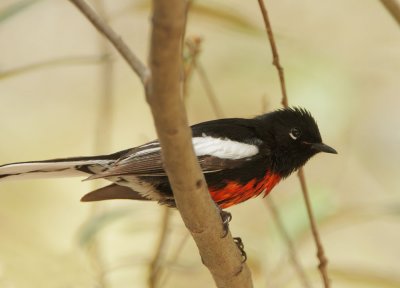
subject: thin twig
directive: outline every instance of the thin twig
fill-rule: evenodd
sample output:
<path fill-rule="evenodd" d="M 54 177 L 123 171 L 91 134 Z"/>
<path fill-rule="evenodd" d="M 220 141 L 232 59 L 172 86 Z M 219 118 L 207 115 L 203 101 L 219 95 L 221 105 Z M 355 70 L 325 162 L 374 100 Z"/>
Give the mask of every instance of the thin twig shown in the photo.
<path fill-rule="evenodd" d="M 187 55 L 185 54 L 182 56 L 183 60 L 184 79 L 183 92 L 183 96 L 184 100 L 187 100 L 188 96 L 188 88 L 193 71 L 195 66 L 197 62 L 197 58 L 200 52 L 200 48 L 202 41 L 201 37 L 195 36 L 191 36 L 193 37 L 188 37 L 185 42 L 185 46 L 183 48 L 187 47 Z"/>
<path fill-rule="evenodd" d="M 289 251 L 289 256 L 295 270 L 303 286 L 308 288 L 312 287 L 310 282 L 298 258 L 295 246 L 280 216 L 279 211 L 273 200 L 271 196 L 265 199 L 265 203 L 268 207 L 272 215 L 272 217 L 277 227 L 279 232 L 285 241 Z"/>
<path fill-rule="evenodd" d="M 398 25 L 400 25 L 400 3 L 396 0 L 380 0 L 382 4 L 383 5 L 384 5 L 387 10 L 392 16 L 394 18 Z"/>
<path fill-rule="evenodd" d="M 288 107 L 288 100 L 286 90 L 285 80 L 284 76 L 284 72 L 283 68 L 280 63 L 278 51 L 275 43 L 271 25 L 269 19 L 267 11 L 265 6 L 263 0 L 258 0 L 258 1 L 264 21 L 267 34 L 268 34 L 269 42 L 270 44 L 273 57 L 273 62 L 272 64 L 276 67 L 279 76 L 282 95 L 282 99 L 281 103 L 284 107 Z"/>
<path fill-rule="evenodd" d="M 300 168 L 298 174 L 300 180 L 302 191 L 306 205 L 312 232 L 316 244 L 317 250 L 317 256 L 319 260 L 319 264 L 318 266 L 324 283 L 324 287 L 326 288 L 330 287 L 330 284 L 327 269 L 327 259 L 324 252 L 323 246 L 320 239 L 317 226 L 312 211 L 311 204 L 309 198 L 304 175 L 302 167 Z M 273 56 L 273 63 L 276 67 L 278 72 L 281 86 L 282 98 L 282 104 L 284 107 L 288 107 L 288 100 L 286 92 L 286 87 L 285 83 L 284 72 L 279 60 L 279 56 L 275 42 L 274 37 L 266 8 L 264 4 L 263 0 L 258 0 L 261 12 L 264 20 L 265 26 L 268 36 Z"/>
<path fill-rule="evenodd" d="M 308 288 L 312 287 L 311 283 L 305 271 L 298 258 L 297 252 L 294 244 L 283 222 L 278 208 L 275 203 L 273 199 L 273 195 L 269 195 L 271 196 L 265 198 L 265 203 L 269 209 L 271 213 L 273 221 L 276 225 L 279 233 L 282 237 L 285 242 L 289 252 L 289 257 L 292 264 L 303 286 Z M 263 113 L 266 113 L 268 105 L 267 101 L 267 97 L 262 97 L 262 102 L 261 104 Z"/>
<path fill-rule="evenodd" d="M 209 100 L 214 111 L 216 116 L 219 118 L 223 118 L 224 114 L 221 108 L 221 106 L 214 92 L 211 84 L 203 67 L 199 61 L 196 64 L 195 69 L 198 73 L 201 81 L 202 82 Z"/>
<path fill-rule="evenodd" d="M 200 80 L 205 90 L 207 97 L 210 102 L 215 115 L 218 118 L 223 118 L 224 114 L 218 99 L 215 94 L 211 83 L 208 78 L 205 70 L 198 59 L 199 55 L 201 51 L 202 38 L 195 36 L 190 38 L 186 42 L 186 46 L 189 51 L 190 59 L 189 63 L 185 67 L 185 73 L 187 82 L 184 88 L 184 93 L 187 93 L 187 89 L 189 77 L 192 75 L 192 71 L 196 70 L 199 75 Z"/>
<path fill-rule="evenodd" d="M 182 66 L 185 67 L 185 56 L 183 55 L 185 50 L 184 47 L 186 43 L 186 37 L 187 25 L 189 17 L 189 13 L 190 9 L 192 6 L 193 0 L 185 0 L 185 23 L 183 29 L 183 33 L 181 41 L 181 54 L 182 52 L 181 58 L 182 62 Z M 184 67 L 183 72 L 183 83 L 185 87 L 186 79 L 186 70 Z M 185 95 L 185 93 L 182 94 Z"/>
<path fill-rule="evenodd" d="M 158 287 L 160 276 L 160 271 L 162 259 L 164 255 L 165 251 L 166 243 L 168 235 L 169 226 L 171 215 L 171 211 L 169 207 L 163 207 L 163 211 L 161 219 L 162 219 L 161 228 L 154 255 L 151 260 L 149 266 L 148 288 L 153 288 Z"/>
<path fill-rule="evenodd" d="M 57 66 L 62 65 L 84 65 L 97 64 L 102 62 L 106 60 L 108 56 L 106 55 L 102 55 L 98 56 L 75 56 L 63 57 L 42 61 L 43 62 L 34 63 L 19 67 L 4 71 L 0 71 L 0 79 L 2 80 L 6 78 L 17 76 L 21 74 L 30 72 L 38 69 Z"/>
<path fill-rule="evenodd" d="M 330 287 L 330 283 L 327 271 L 327 265 L 328 261 L 325 255 L 324 249 L 318 232 L 317 227 L 310 200 L 303 169 L 299 169 L 298 175 L 301 185 L 302 190 L 307 211 L 312 230 L 312 232 L 315 242 L 317 249 L 317 256 L 319 260 L 319 264 L 318 267 L 320 271 L 322 278 L 324 282 L 324 287 Z"/>
<path fill-rule="evenodd" d="M 137 74 L 144 85 L 145 89 L 149 80 L 150 74 L 149 70 L 141 61 L 130 49 L 125 43 L 119 35 L 115 33 L 109 25 L 99 17 L 93 9 L 82 0 L 70 0 L 86 17 L 96 28 L 103 35 L 110 41 L 120 54 L 126 61 L 133 71 Z"/>

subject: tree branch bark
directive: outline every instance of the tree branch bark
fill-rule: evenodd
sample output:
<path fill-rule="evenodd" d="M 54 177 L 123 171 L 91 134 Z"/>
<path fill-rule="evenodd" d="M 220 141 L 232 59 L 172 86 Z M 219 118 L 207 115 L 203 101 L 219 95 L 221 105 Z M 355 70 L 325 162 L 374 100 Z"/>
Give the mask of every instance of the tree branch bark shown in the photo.
<path fill-rule="evenodd" d="M 186 226 L 191 233 L 199 249 L 203 262 L 210 271 L 218 287 L 252 287 L 250 272 L 246 264 L 241 264 L 241 256 L 230 234 L 223 238 L 223 227 L 219 212 L 208 192 L 207 186 L 193 150 L 191 135 L 182 98 L 182 73 L 181 50 L 185 19 L 185 2 L 181 0 L 153 0 L 152 30 L 150 54 L 150 68 L 152 75 L 147 90 L 147 100 L 151 108 L 160 143 L 162 148 L 163 160 L 174 194 L 176 204 Z"/>

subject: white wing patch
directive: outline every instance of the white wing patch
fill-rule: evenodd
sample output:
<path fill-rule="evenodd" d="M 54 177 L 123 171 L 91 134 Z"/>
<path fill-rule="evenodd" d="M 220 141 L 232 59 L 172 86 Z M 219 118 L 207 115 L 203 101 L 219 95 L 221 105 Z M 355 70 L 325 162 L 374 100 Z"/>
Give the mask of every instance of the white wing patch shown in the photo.
<path fill-rule="evenodd" d="M 216 138 L 206 135 L 201 136 L 203 137 L 193 137 L 192 140 L 196 156 L 203 156 L 208 155 L 224 159 L 232 159 L 232 160 L 250 157 L 255 155 L 259 153 L 259 149 L 258 146 L 254 145 L 231 140 L 227 138 Z M 151 142 L 151 143 L 140 146 L 140 148 L 146 148 L 129 156 L 129 158 L 134 158 L 135 156 L 139 156 L 149 154 L 161 150 L 158 142 Z"/>
<path fill-rule="evenodd" d="M 259 148 L 255 145 L 240 142 L 231 140 L 226 138 L 216 138 L 209 136 L 204 135 L 203 137 L 194 137 L 192 140 L 196 156 L 201 156 L 208 155 L 213 156 L 224 159 L 238 159 L 250 157 L 255 155 L 259 153 Z"/>

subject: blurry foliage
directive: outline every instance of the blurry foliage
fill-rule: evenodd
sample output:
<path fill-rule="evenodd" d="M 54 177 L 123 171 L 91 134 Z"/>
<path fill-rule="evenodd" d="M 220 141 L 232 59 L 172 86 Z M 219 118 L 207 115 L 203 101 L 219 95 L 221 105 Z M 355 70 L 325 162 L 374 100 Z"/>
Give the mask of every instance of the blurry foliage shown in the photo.
<path fill-rule="evenodd" d="M 305 217 L 304 210 L 304 199 L 301 193 L 299 193 L 292 196 L 289 201 L 284 202 L 279 204 L 279 210 L 284 211 L 283 219 L 285 226 L 290 232 L 293 239 L 300 239 L 304 234 L 309 235 L 309 221 L 307 217 Z M 323 223 L 327 218 L 332 216 L 336 212 L 337 208 L 334 203 L 332 203 L 330 196 L 332 191 L 322 189 L 314 188 L 312 191 L 314 192 L 311 200 L 316 220 L 320 223 Z"/>
<path fill-rule="evenodd" d="M 37 63 L 35 63 L 20 67 L 5 71 L 0 71 L 0 80 L 10 77 L 18 76 L 25 73 L 32 72 L 38 69 L 54 67 L 64 65 L 74 65 L 72 66 L 81 65 L 89 65 L 98 64 L 103 62 L 107 56 L 74 56 L 66 57 L 44 61 Z"/>
<path fill-rule="evenodd" d="M 109 225 L 124 218 L 130 214 L 135 212 L 128 208 L 123 209 L 119 208 L 120 209 L 112 209 L 102 212 L 98 213 L 98 215 L 92 216 L 81 228 L 78 234 L 79 244 L 83 246 L 89 245 L 91 241 L 94 237 L 97 237 L 99 233 Z"/>
<path fill-rule="evenodd" d="M 37 3 L 42 0 L 26 0 L 24 1 L 18 1 L 0 10 L 0 25 L 5 21 L 9 19 L 14 16 L 16 16 L 20 13 L 24 11 L 28 8 L 32 6 L 33 4 Z"/>
<path fill-rule="evenodd" d="M 370 287 L 389 288 L 396 288 L 400 287 L 400 278 L 398 274 L 388 275 L 379 271 L 369 271 L 366 269 L 351 267 L 340 267 L 340 268 L 333 266 L 330 270 L 333 277 L 343 280 L 350 283 L 356 287 L 360 287 L 366 288 Z"/>

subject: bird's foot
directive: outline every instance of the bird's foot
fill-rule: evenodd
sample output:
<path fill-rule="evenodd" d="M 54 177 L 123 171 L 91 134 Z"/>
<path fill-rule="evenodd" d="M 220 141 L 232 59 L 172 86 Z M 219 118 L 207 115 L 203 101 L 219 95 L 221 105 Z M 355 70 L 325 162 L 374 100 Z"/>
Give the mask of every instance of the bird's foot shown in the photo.
<path fill-rule="evenodd" d="M 246 262 L 247 259 L 247 255 L 245 251 L 244 250 L 244 245 L 240 237 L 234 237 L 233 239 L 239 250 L 241 254 L 242 258 L 242 263 Z"/>
<path fill-rule="evenodd" d="M 229 223 L 232 219 L 232 214 L 229 212 L 225 211 L 221 209 L 220 211 L 220 215 L 222 220 L 223 228 L 223 234 L 221 238 L 225 238 L 228 234 L 229 230 Z"/>
<path fill-rule="evenodd" d="M 232 214 L 229 212 L 220 209 L 220 215 L 222 220 L 223 228 L 223 233 L 224 233 L 221 238 L 225 238 L 227 235 L 229 231 L 229 223 L 232 219 Z M 246 262 L 247 258 L 247 255 L 245 251 L 244 250 L 244 245 L 240 237 L 234 237 L 233 239 L 239 250 L 241 254 L 242 258 L 242 263 Z"/>

